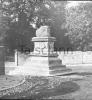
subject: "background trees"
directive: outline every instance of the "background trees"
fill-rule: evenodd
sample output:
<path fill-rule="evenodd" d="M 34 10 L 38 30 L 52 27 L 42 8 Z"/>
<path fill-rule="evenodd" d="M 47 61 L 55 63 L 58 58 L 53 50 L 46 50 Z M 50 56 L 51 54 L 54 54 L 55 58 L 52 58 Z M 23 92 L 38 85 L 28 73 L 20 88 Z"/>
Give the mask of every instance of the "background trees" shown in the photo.
<path fill-rule="evenodd" d="M 47 25 L 51 26 L 51 32 L 52 36 L 56 36 L 57 40 L 56 44 L 54 45 L 58 48 L 62 46 L 66 42 L 62 42 L 60 41 L 65 40 L 64 38 L 63 40 L 65 30 L 61 30 L 61 25 L 65 19 L 64 18 L 64 6 L 66 3 L 66 1 L 58 2 L 60 1 L 55 2 L 50 0 L 18 0 L 1 0 L 1 9 L 3 13 L 3 16 L 5 16 L 10 19 L 8 25 L 9 28 L 6 33 L 7 37 L 6 35 L 5 41 L 7 45 L 7 47 L 11 50 L 13 50 L 17 48 L 19 50 L 24 47 L 30 47 L 31 51 L 33 49 L 33 45 L 31 41 L 31 38 L 36 35 L 35 34 L 36 29 L 40 27 L 42 25 Z M 66 45 L 68 43 L 67 41 Z"/>
<path fill-rule="evenodd" d="M 51 19 L 52 14 L 54 10 L 54 7 L 53 3 L 52 3 L 48 0 L 47 0 L 43 2 L 40 0 L 35 0 L 37 1 L 33 0 L 1 0 L 1 9 L 3 13 L 3 17 L 4 16 L 8 18 L 10 18 L 10 20 L 7 26 L 11 29 L 7 30 L 6 35 L 7 35 L 5 39 L 6 44 L 7 42 L 7 47 L 12 50 L 16 49 L 16 48 L 20 50 L 22 48 L 26 46 L 27 48 L 27 46 L 32 48 L 32 42 L 30 42 L 32 37 L 35 36 L 35 30 L 41 26 L 41 25 L 46 24 L 51 24 L 52 20 Z M 53 8 L 53 11 L 50 10 L 52 10 Z"/>
<path fill-rule="evenodd" d="M 1 9 L 0 14 L 0 45 L 1 45 L 5 44 L 3 43 L 6 36 L 7 29 L 8 30 L 9 30 L 9 26 L 8 26 L 10 19 L 8 17 L 4 16 L 3 17 L 2 11 Z"/>
<path fill-rule="evenodd" d="M 91 16 L 92 10 L 92 3 L 80 3 L 78 6 L 74 7 L 70 7 L 69 9 L 65 9 L 65 6 L 68 4 L 67 1 L 62 1 L 40 0 L 0 0 L 0 12 L 3 14 L 0 14 L 0 24 L 1 22 L 0 31 L 1 31 L 0 33 L 5 40 L 5 44 L 7 44 L 7 47 L 12 51 L 16 49 L 21 50 L 21 48 L 29 47 L 32 51 L 33 49 L 33 43 L 31 42 L 31 38 L 35 36 L 35 32 L 37 28 L 38 28 L 42 25 L 47 25 L 51 26 L 51 35 L 56 37 L 57 40 L 55 44 L 55 49 L 59 50 L 63 50 L 62 48 L 66 49 L 70 47 L 70 48 L 74 47 L 75 50 L 91 50 L 91 46 L 92 38 L 91 40 L 92 22 L 92 14 Z M 71 45 L 70 43 L 71 41 Z M 67 36 L 64 36 L 65 35 Z"/>
<path fill-rule="evenodd" d="M 80 3 L 78 6 L 69 8 L 70 9 L 66 9 L 66 17 L 65 15 L 66 22 L 65 27 L 67 30 L 67 31 L 66 35 L 69 36 L 71 43 L 75 45 L 75 49 L 80 50 L 92 50 L 92 2 L 89 2 L 85 3 Z"/>

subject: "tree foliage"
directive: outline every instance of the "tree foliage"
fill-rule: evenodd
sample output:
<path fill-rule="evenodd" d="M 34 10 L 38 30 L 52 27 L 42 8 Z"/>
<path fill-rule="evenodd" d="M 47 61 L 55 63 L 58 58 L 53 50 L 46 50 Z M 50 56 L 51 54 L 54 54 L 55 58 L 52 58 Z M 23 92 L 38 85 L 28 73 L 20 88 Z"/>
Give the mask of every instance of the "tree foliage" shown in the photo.
<path fill-rule="evenodd" d="M 19 48 L 20 50 L 21 46 L 25 47 L 24 46 L 30 47 L 32 49 L 33 47 L 33 43 L 32 45 L 31 38 L 36 35 L 35 34 L 36 29 L 40 27 L 42 25 L 47 25 L 51 26 L 51 32 L 53 36 L 53 34 L 58 37 L 56 38 L 60 38 L 63 37 L 59 34 L 61 34 L 61 25 L 63 21 L 64 11 L 64 6 L 65 2 L 64 1 L 60 2 L 56 2 L 49 0 L 0 0 L 1 9 L 3 13 L 3 16 L 5 16 L 10 19 L 8 25 L 9 29 L 10 28 L 6 33 L 7 37 L 5 39 L 8 46 L 10 48 L 14 50 L 14 49 Z"/>
<path fill-rule="evenodd" d="M 9 30 L 9 26 L 8 26 L 10 19 L 8 17 L 4 16 L 3 17 L 2 10 L 0 10 L 0 45 L 3 45 L 4 39 L 5 39 L 7 30 Z"/>
<path fill-rule="evenodd" d="M 66 28 L 68 32 L 66 33 L 67 37 L 68 35 L 71 41 L 71 43 L 75 45 L 75 49 L 77 47 L 78 50 L 91 50 L 92 48 L 92 44 L 91 46 L 92 42 L 92 3 L 83 3 L 79 4 L 79 6 L 68 8 L 70 9 L 66 9 L 66 13 L 65 18 L 66 19 L 65 28 Z"/>
<path fill-rule="evenodd" d="M 4 16 L 10 19 L 9 24 L 8 22 L 8 26 L 7 24 L 5 25 L 11 28 L 7 31 L 6 43 L 9 43 L 6 45 L 11 46 L 9 47 L 13 49 L 18 48 L 22 48 L 19 46 L 23 45 L 22 46 L 28 45 L 28 47 L 30 47 L 29 43 L 32 37 L 35 36 L 35 30 L 41 26 L 41 25 L 45 24 L 49 24 L 49 26 L 52 22 L 53 23 L 52 19 L 51 17 L 54 11 L 54 7 L 53 2 L 52 2 L 49 0 L 43 0 L 45 1 L 39 0 L 1 0 L 0 3 L 3 17 L 4 19 Z"/>

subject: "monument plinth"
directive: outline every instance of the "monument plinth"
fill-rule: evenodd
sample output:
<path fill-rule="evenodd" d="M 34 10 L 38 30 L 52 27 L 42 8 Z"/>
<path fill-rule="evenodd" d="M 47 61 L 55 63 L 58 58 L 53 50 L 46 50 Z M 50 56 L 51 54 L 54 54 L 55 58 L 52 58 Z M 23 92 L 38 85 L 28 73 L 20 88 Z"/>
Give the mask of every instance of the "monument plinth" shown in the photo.
<path fill-rule="evenodd" d="M 34 70 L 39 69 L 38 74 L 38 75 L 42 73 L 44 77 L 45 76 L 60 75 L 61 75 L 68 71 L 69 73 L 70 69 L 67 69 L 63 64 L 62 66 L 62 61 L 58 58 L 58 54 L 54 51 L 54 43 L 56 40 L 56 38 L 54 37 L 33 37 L 32 40 L 34 43 L 34 50 L 31 54 L 32 56 L 31 60 L 31 64 L 34 66 L 32 67 L 36 69 Z"/>
<path fill-rule="evenodd" d="M 53 37 L 33 37 L 32 40 L 34 43 L 34 51 L 32 55 L 39 56 L 57 56 L 56 52 L 55 54 L 54 51 L 54 41 L 57 40 Z"/>
<path fill-rule="evenodd" d="M 56 40 L 56 38 L 55 37 L 51 37 L 50 32 L 50 28 L 47 26 L 43 26 L 39 28 L 36 32 L 36 37 L 33 37 L 32 40 L 34 43 L 34 50 L 31 54 L 31 57 L 28 59 L 27 60 L 23 66 L 19 68 L 21 69 L 19 71 L 19 69 L 15 72 L 18 72 L 20 74 L 30 75 L 45 76 L 61 75 L 66 73 L 70 71 L 70 69 L 67 69 L 63 64 L 62 66 L 62 62 L 58 57 L 57 51 L 56 53 L 54 50 L 54 43 Z"/>

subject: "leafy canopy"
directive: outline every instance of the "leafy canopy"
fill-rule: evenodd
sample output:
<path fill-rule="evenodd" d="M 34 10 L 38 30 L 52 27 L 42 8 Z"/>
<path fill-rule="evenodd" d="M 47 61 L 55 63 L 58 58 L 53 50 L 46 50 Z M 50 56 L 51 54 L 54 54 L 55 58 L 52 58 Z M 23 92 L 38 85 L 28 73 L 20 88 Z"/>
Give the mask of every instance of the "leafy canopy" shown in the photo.
<path fill-rule="evenodd" d="M 77 47 L 78 50 L 91 50 L 92 48 L 91 43 L 92 45 L 92 3 L 80 3 L 79 6 L 68 8 L 70 9 L 66 9 L 66 10 L 65 14 L 66 12 L 65 19 L 66 19 L 65 28 L 66 28 L 68 32 L 66 33 L 67 37 L 68 35 L 71 41 L 71 43 L 75 45 L 75 49 Z"/>
<path fill-rule="evenodd" d="M 60 26 L 62 22 L 61 19 L 63 18 L 61 13 L 61 12 L 64 13 L 63 9 L 62 9 L 64 5 L 64 3 L 62 2 L 56 2 L 49 0 L 0 0 L 1 9 L 0 10 L 2 11 L 3 15 L 4 16 L 10 19 L 8 25 L 6 24 L 9 28 L 6 33 L 6 39 L 5 39 L 8 46 L 10 46 L 9 48 L 15 49 L 19 47 L 20 49 L 22 44 L 22 46 L 25 46 L 31 47 L 33 43 L 30 43 L 31 38 L 34 36 L 35 36 L 35 30 L 41 26 L 42 25 L 48 25 L 52 27 L 53 33 L 55 33 L 54 28 L 60 29 Z M 62 18 L 60 18 L 61 16 Z"/>

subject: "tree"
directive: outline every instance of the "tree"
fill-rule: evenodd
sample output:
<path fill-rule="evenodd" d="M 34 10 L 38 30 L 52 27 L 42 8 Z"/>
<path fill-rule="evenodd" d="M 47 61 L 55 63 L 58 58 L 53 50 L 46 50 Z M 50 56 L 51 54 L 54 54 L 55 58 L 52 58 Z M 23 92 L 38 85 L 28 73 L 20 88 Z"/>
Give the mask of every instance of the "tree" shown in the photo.
<path fill-rule="evenodd" d="M 7 25 L 11 28 L 6 32 L 7 34 L 5 35 L 7 35 L 6 39 L 5 39 L 8 46 L 10 48 L 14 50 L 14 49 L 19 48 L 20 50 L 21 46 L 27 46 L 27 44 L 29 48 L 30 41 L 33 36 L 35 36 L 35 30 L 40 27 L 40 26 L 45 24 L 49 25 L 53 22 L 51 18 L 52 15 L 54 11 L 54 7 L 53 3 L 49 0 L 42 0 L 44 1 L 40 0 L 1 0 L 1 10 L 3 11 L 3 15 L 11 19 L 9 25 Z M 32 46 L 31 44 L 30 48 Z"/>
<path fill-rule="evenodd" d="M 9 31 L 9 27 L 8 24 L 10 19 L 5 16 L 4 17 L 1 9 L 0 12 L 0 45 L 4 45 L 4 40 L 6 36 L 6 34 L 5 34 L 8 29 Z"/>
<path fill-rule="evenodd" d="M 38 28 L 42 25 L 47 25 L 51 26 L 51 33 L 57 37 L 58 43 L 60 43 L 62 35 L 61 29 L 61 25 L 63 21 L 64 9 L 64 1 L 60 2 L 59 1 L 55 2 L 50 0 L 19 0 L 1 0 L 1 4 L 2 6 L 1 8 L 3 12 L 4 16 L 5 16 L 11 19 L 9 25 L 7 25 L 11 28 L 6 32 L 7 36 L 5 40 L 9 48 L 13 50 L 17 48 L 21 49 L 21 46 L 26 46 L 31 48 L 32 50 L 33 45 L 30 41 L 33 36 L 35 36 L 35 32 L 37 28 Z"/>
<path fill-rule="evenodd" d="M 73 7 L 66 9 L 66 16 L 65 14 L 66 20 L 65 27 L 67 30 L 66 36 L 69 36 L 70 39 L 72 44 L 74 44 L 75 48 L 77 48 L 77 50 L 92 50 L 92 46 L 89 44 L 92 44 L 92 2 L 89 3 L 89 2 L 85 3 L 80 3 L 78 6 L 74 7 Z"/>

